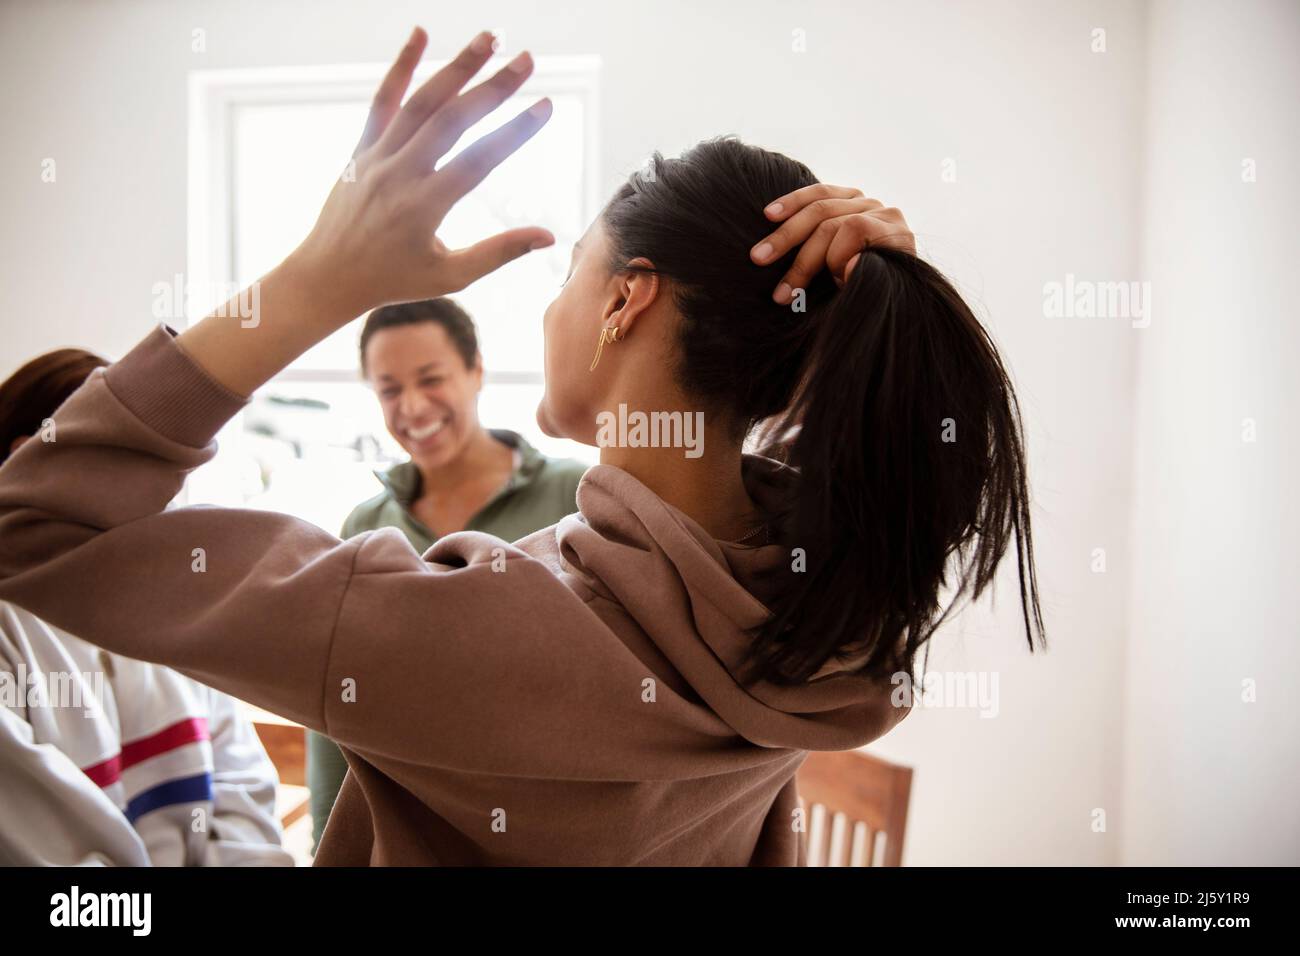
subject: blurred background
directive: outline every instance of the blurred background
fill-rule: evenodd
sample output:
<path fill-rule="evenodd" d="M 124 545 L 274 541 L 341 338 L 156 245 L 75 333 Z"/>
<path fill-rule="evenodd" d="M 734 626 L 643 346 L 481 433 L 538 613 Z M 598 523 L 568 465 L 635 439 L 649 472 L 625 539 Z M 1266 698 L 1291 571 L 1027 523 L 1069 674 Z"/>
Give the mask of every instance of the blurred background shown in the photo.
<path fill-rule="evenodd" d="M 657 149 L 670 155 L 707 136 L 730 133 L 805 161 L 822 180 L 856 186 L 906 213 L 923 255 L 951 277 L 992 331 L 1017 382 L 1028 431 L 1037 551 L 1051 649 L 1030 656 L 1023 640 L 1011 568 L 995 600 L 963 613 L 935 639 L 928 669 L 950 679 L 898 729 L 869 750 L 915 770 L 905 864 L 1300 864 L 1300 629 L 1294 612 L 1300 531 L 1295 263 L 1300 252 L 1299 5 L 1293 2 L 814 2 L 662 0 L 652 5 L 512 0 L 461 5 L 349 0 L 49 0 L 0 4 L 0 210 L 0 379 L 40 351 L 78 345 L 116 359 L 160 320 L 179 328 L 267 270 L 300 241 L 352 150 L 377 79 L 417 22 L 430 32 L 429 68 L 485 27 L 497 30 L 505 58 L 527 47 L 539 63 L 519 105 L 551 95 L 555 119 L 452 214 L 445 238 L 454 245 L 518 223 L 549 226 L 560 242 L 457 297 L 478 322 L 488 376 L 479 411 L 485 425 L 516 429 L 545 452 L 595 460 L 594 450 L 544 438 L 532 418 L 541 390 L 541 314 L 564 278 L 570 248 L 616 185 Z M 287 510 L 334 532 L 398 452 L 357 369 L 355 325 L 323 343 L 267 387 L 222 435 L 219 457 L 192 477 L 187 500 Z M 965 682 L 984 691 L 977 702 L 950 691 Z"/>

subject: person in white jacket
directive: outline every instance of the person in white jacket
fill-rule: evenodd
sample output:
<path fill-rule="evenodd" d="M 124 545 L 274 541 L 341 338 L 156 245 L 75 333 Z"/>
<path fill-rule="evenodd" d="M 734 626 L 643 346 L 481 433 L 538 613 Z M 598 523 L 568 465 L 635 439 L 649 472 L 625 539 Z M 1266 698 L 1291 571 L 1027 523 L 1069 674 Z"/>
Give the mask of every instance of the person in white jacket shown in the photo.
<path fill-rule="evenodd" d="M 233 699 L 167 668 L 108 653 L 57 629 L 20 608 L 0 602 L 0 865 L 293 865 L 293 858 L 281 846 L 282 832 L 275 815 L 277 775 L 254 730 Z"/>
<path fill-rule="evenodd" d="M 282 833 L 274 810 L 278 775 L 255 732 L 233 699 L 167 668 L 103 651 L 11 604 L 0 602 L 0 865 L 293 865 L 293 857 L 281 847 Z M 33 359 L 0 387 L 0 461 L 42 427 L 61 403 L 103 359 L 78 349 L 64 349 Z"/>

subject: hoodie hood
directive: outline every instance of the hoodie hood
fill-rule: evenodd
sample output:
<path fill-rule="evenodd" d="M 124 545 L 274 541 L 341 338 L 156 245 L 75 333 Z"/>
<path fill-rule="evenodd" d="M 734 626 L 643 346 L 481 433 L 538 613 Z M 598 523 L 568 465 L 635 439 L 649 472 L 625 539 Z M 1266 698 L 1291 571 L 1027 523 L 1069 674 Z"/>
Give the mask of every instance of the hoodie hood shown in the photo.
<path fill-rule="evenodd" d="M 893 706 L 890 681 L 852 673 L 846 664 L 831 662 L 803 685 L 785 686 L 763 681 L 743 686 L 737 675 L 752 634 L 771 614 L 762 600 L 775 594 L 788 570 L 789 552 L 779 544 L 755 546 L 717 541 L 683 512 L 662 500 L 628 472 L 611 465 L 595 465 L 587 471 L 577 490 L 579 513 L 563 519 L 556 529 L 562 571 L 579 579 L 589 590 L 621 607 L 632 625 L 644 636 L 707 706 L 744 738 L 759 746 L 817 750 L 854 750 L 884 734 L 909 713 L 907 706 Z M 772 511 L 794 472 L 776 461 L 746 454 L 742 473 L 751 496 L 764 510 Z"/>

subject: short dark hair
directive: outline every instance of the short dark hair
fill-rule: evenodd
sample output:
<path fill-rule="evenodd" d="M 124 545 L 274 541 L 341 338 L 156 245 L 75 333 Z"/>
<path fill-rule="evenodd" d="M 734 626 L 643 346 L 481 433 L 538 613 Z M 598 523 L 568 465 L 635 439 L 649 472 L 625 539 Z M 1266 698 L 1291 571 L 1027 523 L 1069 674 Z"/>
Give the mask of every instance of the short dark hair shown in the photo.
<path fill-rule="evenodd" d="M 476 327 L 470 315 L 452 299 L 443 297 L 384 306 L 372 311 L 365 320 L 359 343 L 360 365 L 364 374 L 366 365 L 366 349 L 369 341 L 378 332 L 388 328 L 425 322 L 433 322 L 443 327 L 460 355 L 467 369 L 475 367 L 479 354 Z"/>

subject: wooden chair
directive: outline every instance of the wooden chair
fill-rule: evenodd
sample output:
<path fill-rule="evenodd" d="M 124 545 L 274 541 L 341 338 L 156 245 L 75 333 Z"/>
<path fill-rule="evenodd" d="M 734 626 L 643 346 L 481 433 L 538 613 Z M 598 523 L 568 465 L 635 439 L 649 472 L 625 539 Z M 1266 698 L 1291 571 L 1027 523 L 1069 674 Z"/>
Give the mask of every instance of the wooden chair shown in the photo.
<path fill-rule="evenodd" d="M 797 774 L 797 787 L 805 813 L 807 866 L 900 866 L 913 772 L 910 768 L 893 764 L 860 751 L 810 753 Z"/>
<path fill-rule="evenodd" d="M 306 785 L 306 731 L 302 726 L 270 713 L 250 706 L 250 719 L 280 778 L 280 786 L 277 790 L 277 811 L 282 826 L 286 828 L 308 814 L 310 807 L 310 795 Z"/>

